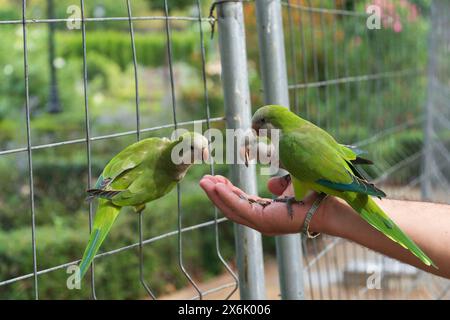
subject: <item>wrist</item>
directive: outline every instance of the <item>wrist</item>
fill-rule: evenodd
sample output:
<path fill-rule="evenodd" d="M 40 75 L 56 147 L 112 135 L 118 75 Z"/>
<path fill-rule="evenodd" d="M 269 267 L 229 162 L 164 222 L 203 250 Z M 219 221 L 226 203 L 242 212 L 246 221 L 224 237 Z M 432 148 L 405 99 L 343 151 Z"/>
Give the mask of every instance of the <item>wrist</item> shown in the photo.
<path fill-rule="evenodd" d="M 329 196 L 320 208 L 319 207 L 320 213 L 319 218 L 320 228 L 321 232 L 330 235 L 343 238 L 348 238 L 348 234 L 346 233 L 348 230 L 350 225 L 354 223 L 354 218 L 357 216 L 351 207 L 344 201 L 337 197 Z"/>
<path fill-rule="evenodd" d="M 327 219 L 326 217 L 328 210 L 330 200 L 331 196 L 326 196 L 321 202 L 315 213 L 310 221 L 309 226 L 309 228 L 310 232 L 315 233 L 326 233 L 326 229 L 327 231 L 328 229 L 326 225 L 327 223 Z M 313 204 L 317 199 L 316 195 L 308 208 L 309 211 L 312 206 L 313 206 Z"/>
<path fill-rule="evenodd" d="M 323 233 L 336 236 L 339 234 L 339 224 L 336 220 L 337 216 L 336 212 L 339 212 L 339 207 L 342 205 L 338 199 L 332 196 L 327 196 L 321 203 L 316 213 L 311 220 L 310 225 L 310 231 L 312 232 Z"/>

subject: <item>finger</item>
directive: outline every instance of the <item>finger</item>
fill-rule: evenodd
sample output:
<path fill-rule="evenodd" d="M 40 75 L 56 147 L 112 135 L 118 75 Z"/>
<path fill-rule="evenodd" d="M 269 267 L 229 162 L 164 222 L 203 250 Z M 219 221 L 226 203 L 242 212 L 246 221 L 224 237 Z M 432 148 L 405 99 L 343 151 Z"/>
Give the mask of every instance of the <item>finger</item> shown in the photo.
<path fill-rule="evenodd" d="M 217 183 L 222 183 L 229 187 L 233 192 L 239 196 L 242 195 L 246 197 L 244 198 L 251 199 L 257 201 L 269 201 L 272 199 L 266 198 L 262 198 L 258 196 L 254 195 L 247 195 L 244 191 L 237 187 L 233 185 L 233 183 L 227 179 L 227 178 L 220 175 L 212 176 L 207 176 L 212 177 L 216 184 Z"/>
<path fill-rule="evenodd" d="M 233 185 L 233 183 L 227 179 L 227 178 L 220 175 L 215 175 L 217 176 L 210 176 L 214 181 L 214 183 L 222 183 L 231 188 L 233 192 L 237 194 L 238 195 L 245 195 L 245 192 L 243 191 L 239 188 Z"/>
<path fill-rule="evenodd" d="M 218 182 L 216 178 L 216 176 L 211 175 L 207 174 L 203 176 L 202 179 L 206 179 L 214 183 L 214 184 Z"/>
<path fill-rule="evenodd" d="M 202 179 L 206 179 L 210 180 L 214 178 L 214 176 L 207 174 L 205 174 L 202 178 Z"/>
<path fill-rule="evenodd" d="M 266 198 L 262 198 L 258 196 L 254 195 L 247 195 L 244 191 L 237 187 L 233 185 L 231 181 L 230 181 L 225 177 L 218 175 L 213 176 L 208 174 L 207 174 L 202 177 L 202 180 L 205 179 L 210 181 L 215 184 L 219 183 L 223 183 L 224 184 L 228 187 L 232 189 L 232 191 L 238 195 L 244 195 L 246 198 L 254 200 L 264 200 L 269 201 L 272 199 Z"/>
<path fill-rule="evenodd" d="M 243 218 L 236 212 L 232 210 L 225 204 L 223 202 L 221 198 L 217 193 L 215 189 L 215 184 L 207 179 L 202 179 L 199 184 L 206 193 L 209 199 L 218 207 L 221 212 L 223 212 L 226 217 L 238 223 L 254 228 L 254 226 L 247 220 Z M 242 201 L 246 201 L 244 200 L 240 199 Z"/>
<path fill-rule="evenodd" d="M 215 177 L 217 182 L 220 183 L 222 183 L 228 186 L 233 185 L 231 181 L 225 177 L 220 175 L 216 175 Z"/>
<path fill-rule="evenodd" d="M 256 195 L 249 195 L 239 188 L 233 185 L 232 182 L 227 179 L 227 178 L 220 175 L 217 175 L 213 177 L 217 184 L 218 183 L 222 183 L 226 185 L 228 187 L 237 195 L 246 199 L 252 200 L 256 202 L 269 202 L 272 200 L 268 198 L 262 198 Z"/>
<path fill-rule="evenodd" d="M 221 184 L 230 190 L 226 191 L 235 194 L 233 196 L 237 195 L 238 200 L 233 202 L 233 204 L 242 204 L 237 208 L 231 208 L 228 204 L 224 202 L 220 195 L 212 193 L 208 195 L 215 204 L 224 214 L 224 215 L 238 223 L 243 224 L 257 230 L 253 220 L 249 220 L 248 215 L 253 216 L 262 216 L 263 207 L 258 204 L 250 204 L 247 199 L 251 199 L 255 201 L 270 203 L 272 199 L 263 198 L 256 196 L 250 196 L 248 195 L 240 189 L 236 187 L 227 179 L 221 176 L 207 177 L 210 179 L 211 183 L 217 185 L 216 181 L 222 181 L 226 183 Z M 260 224 L 258 225 L 259 229 L 264 225 L 263 220 L 259 218 Z M 203 181 L 199 184 L 202 185 Z"/>
<path fill-rule="evenodd" d="M 241 199 L 224 184 L 219 183 L 215 185 L 215 189 L 218 195 L 223 203 L 229 210 L 234 212 L 240 217 L 248 221 L 255 226 L 259 226 L 262 221 L 261 212 L 262 214 L 262 207 L 258 205 L 257 206 L 253 206 L 246 200 Z"/>
<path fill-rule="evenodd" d="M 278 196 L 282 195 L 283 193 L 289 185 L 290 183 L 283 177 L 272 177 L 268 182 L 268 188 L 271 193 Z"/>
<path fill-rule="evenodd" d="M 210 200 L 222 211 L 227 211 L 226 208 L 219 196 L 217 194 L 215 188 L 215 184 L 207 179 L 202 179 L 199 184 L 206 193 Z M 227 213 L 227 215 L 233 216 L 233 213 L 229 214 Z"/>

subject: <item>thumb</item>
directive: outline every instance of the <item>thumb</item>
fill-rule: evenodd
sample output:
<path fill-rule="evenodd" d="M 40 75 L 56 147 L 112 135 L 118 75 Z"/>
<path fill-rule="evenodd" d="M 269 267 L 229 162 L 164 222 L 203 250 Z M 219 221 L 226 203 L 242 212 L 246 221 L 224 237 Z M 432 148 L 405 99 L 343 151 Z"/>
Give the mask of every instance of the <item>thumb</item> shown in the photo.
<path fill-rule="evenodd" d="M 277 196 L 279 196 L 283 194 L 285 190 L 289 187 L 290 183 L 290 177 L 288 174 L 287 176 L 277 177 L 272 177 L 268 182 L 268 188 L 271 193 Z"/>

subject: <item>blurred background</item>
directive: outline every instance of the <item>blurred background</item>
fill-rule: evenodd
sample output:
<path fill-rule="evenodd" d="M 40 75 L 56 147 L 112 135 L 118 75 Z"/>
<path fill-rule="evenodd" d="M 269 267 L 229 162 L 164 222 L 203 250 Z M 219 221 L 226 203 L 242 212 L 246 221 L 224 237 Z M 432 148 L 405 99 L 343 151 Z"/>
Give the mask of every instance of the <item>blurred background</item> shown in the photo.
<path fill-rule="evenodd" d="M 342 143 L 359 145 L 376 164 L 365 171 L 391 198 L 450 202 L 450 92 L 449 27 L 450 5 L 448 1 L 416 0 L 383 0 L 363 1 L 341 0 L 282 1 L 291 109 L 326 129 Z M 68 290 L 66 267 L 52 268 L 80 258 L 89 235 L 89 209 L 84 199 L 88 181 L 83 66 L 82 32 L 68 20 L 80 5 L 78 1 L 28 0 L 27 5 L 27 41 L 29 84 L 30 132 L 32 146 L 37 270 L 45 270 L 39 276 L 39 297 L 45 299 L 82 299 L 92 296 L 88 277 L 84 278 L 81 290 Z M 28 166 L 22 21 L 22 4 L 12 0 L 0 0 L 0 299 L 34 299 L 33 261 L 29 170 Z M 136 102 L 133 57 L 126 1 L 108 0 L 85 1 L 85 17 L 98 19 L 86 22 L 86 53 L 92 172 L 93 183 L 109 159 L 126 146 L 136 141 Z M 388 298 L 449 298 L 447 282 L 391 260 L 343 240 L 325 236 L 304 243 L 306 297 L 314 299 Z M 211 39 L 209 11 L 212 1 L 187 1 L 169 0 L 172 55 L 177 121 L 184 122 L 207 119 L 203 75 L 205 70 L 211 126 L 224 130 L 224 106 L 217 35 Z M 141 138 L 170 135 L 173 121 L 164 1 L 131 0 L 139 87 Z M 234 282 L 225 272 L 216 250 L 214 210 L 197 183 L 202 175 L 211 171 L 208 165 L 193 167 L 181 184 L 183 227 L 200 225 L 183 234 L 183 263 L 190 276 L 201 285 Z M 173 193 L 147 206 L 143 220 L 144 238 L 153 240 L 144 247 L 144 277 L 158 296 L 187 298 L 197 293 L 190 287 L 178 292 L 189 283 L 180 269 L 177 242 L 177 196 Z M 95 271 L 96 297 L 104 299 L 142 299 L 147 295 L 139 280 L 138 247 L 134 247 L 97 259 Z M 263 104 L 254 2 L 244 2 L 249 80 L 253 111 Z M 138 220 L 131 210 L 124 210 L 100 251 L 104 252 L 136 243 L 138 239 Z M 275 260 L 275 243 L 272 237 L 263 237 L 269 297 L 279 298 Z M 235 268 L 233 227 L 229 221 L 219 223 L 221 253 L 231 268 Z M 382 29 L 368 30 L 366 9 L 372 3 L 382 9 Z M 382 290 L 371 290 L 366 287 L 366 277 L 382 270 L 383 274 Z M 259 195 L 271 197 L 266 188 L 267 177 L 258 177 Z M 228 167 L 217 164 L 214 173 L 229 176 Z M 224 298 L 233 286 L 229 286 L 215 298 Z M 158 239 L 154 238 L 169 231 L 173 235 Z M 202 61 L 202 44 L 205 48 L 206 62 Z"/>

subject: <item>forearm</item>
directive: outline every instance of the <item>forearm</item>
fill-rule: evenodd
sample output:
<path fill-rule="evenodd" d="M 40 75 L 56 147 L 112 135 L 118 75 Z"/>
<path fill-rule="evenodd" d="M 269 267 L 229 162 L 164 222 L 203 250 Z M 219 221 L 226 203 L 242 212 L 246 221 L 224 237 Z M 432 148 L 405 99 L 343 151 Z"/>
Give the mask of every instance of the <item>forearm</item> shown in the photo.
<path fill-rule="evenodd" d="M 323 232 L 348 239 L 376 251 L 404 262 L 446 278 L 450 278 L 450 206 L 439 204 L 409 201 L 391 200 L 385 199 L 376 203 L 398 224 L 401 229 L 413 239 L 416 243 L 434 262 L 440 268 L 427 267 L 411 253 L 373 228 L 369 224 L 359 217 L 355 211 L 342 201 L 333 198 L 326 202 L 324 210 Z"/>

